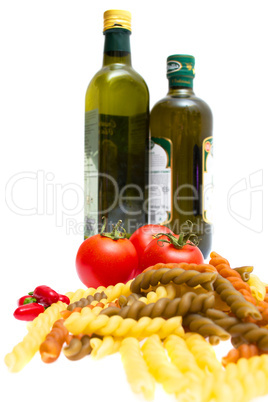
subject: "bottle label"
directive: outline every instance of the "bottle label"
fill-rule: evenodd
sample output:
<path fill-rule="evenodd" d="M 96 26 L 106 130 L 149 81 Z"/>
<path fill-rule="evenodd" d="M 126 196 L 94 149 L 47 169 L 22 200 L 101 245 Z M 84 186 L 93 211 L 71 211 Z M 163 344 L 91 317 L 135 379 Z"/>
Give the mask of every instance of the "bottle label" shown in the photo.
<path fill-rule="evenodd" d="M 206 222 L 211 224 L 213 220 L 213 162 L 213 137 L 211 136 L 206 138 L 203 142 L 203 151 L 202 149 L 203 156 L 202 160 L 203 160 L 203 202 L 202 201 L 203 209 L 203 220 Z"/>
<path fill-rule="evenodd" d="M 86 112 L 85 119 L 85 230 L 85 237 L 91 236 L 99 232 L 102 225 L 102 216 L 107 216 L 108 225 L 117 223 L 121 219 L 126 232 L 132 232 L 145 223 L 145 212 L 143 207 L 148 174 L 146 170 L 146 155 L 148 151 L 148 117 L 147 113 L 131 116 L 122 116 L 99 114 L 99 109 Z M 107 231 L 112 230 L 112 227 L 107 227 Z"/>
<path fill-rule="evenodd" d="M 99 166 L 98 143 L 99 121 L 98 109 L 93 110 L 85 113 L 85 147 L 84 170 L 84 198 L 85 196 L 84 205 L 84 212 L 85 216 L 84 218 L 85 230 L 84 228 L 85 237 L 91 236 L 97 233 L 98 213 L 98 174 Z"/>
<path fill-rule="evenodd" d="M 149 223 L 154 224 L 166 224 L 172 221 L 172 211 L 173 205 L 172 201 L 173 197 L 172 192 L 172 143 L 170 139 L 152 137 L 150 143 L 149 158 L 150 164 L 149 187 Z"/>

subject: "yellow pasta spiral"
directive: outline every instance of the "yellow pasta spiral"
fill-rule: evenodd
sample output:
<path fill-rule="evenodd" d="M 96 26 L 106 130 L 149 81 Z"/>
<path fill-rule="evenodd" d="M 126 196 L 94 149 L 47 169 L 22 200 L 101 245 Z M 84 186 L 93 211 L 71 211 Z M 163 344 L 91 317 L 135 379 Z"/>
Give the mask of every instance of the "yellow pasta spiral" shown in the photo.
<path fill-rule="evenodd" d="M 108 355 L 110 355 L 119 351 L 120 345 L 121 347 L 122 338 L 117 338 L 110 336 L 104 336 L 103 339 L 95 338 L 91 338 L 90 343 L 90 344 L 92 348 L 91 354 L 92 358 L 97 359 L 95 360 L 100 359 Z"/>
<path fill-rule="evenodd" d="M 75 292 L 69 292 L 65 294 L 70 298 L 70 303 L 73 303 L 81 299 L 81 298 L 85 298 L 90 295 L 94 295 L 95 293 L 99 293 L 104 292 L 107 296 L 107 301 L 110 302 L 116 299 L 121 295 L 125 295 L 127 296 L 131 293 L 130 290 L 130 285 L 133 280 L 129 280 L 126 284 L 122 283 L 117 283 L 115 286 L 111 285 L 106 288 L 103 286 L 101 286 L 97 288 L 93 288 L 91 287 L 85 290 L 81 289 L 79 289 Z"/>
<path fill-rule="evenodd" d="M 218 360 L 214 349 L 201 335 L 194 333 L 187 333 L 185 336 L 187 346 L 193 355 L 199 367 L 207 372 L 211 372 L 216 373 L 222 371 L 222 365 Z"/>
<path fill-rule="evenodd" d="M 176 335 L 170 335 L 165 339 L 164 344 L 172 363 L 176 366 L 179 371 L 188 379 L 191 386 L 189 392 L 192 396 L 192 401 L 204 400 L 206 399 L 205 392 L 204 381 L 206 381 L 207 377 L 205 372 L 199 368 L 193 355 L 188 348 L 186 341 L 182 338 Z"/>
<path fill-rule="evenodd" d="M 151 291 L 147 293 L 145 297 L 143 297 L 139 298 L 139 300 L 147 304 L 151 303 L 155 303 L 157 301 L 162 298 L 174 299 L 176 296 L 176 290 L 174 285 L 173 284 L 169 284 L 165 286 L 159 286 L 154 290 Z"/>
<path fill-rule="evenodd" d="M 119 316 L 114 316 L 110 317 L 103 315 L 96 316 L 89 308 L 86 307 L 81 310 L 81 313 L 75 312 L 73 313 L 66 319 L 64 324 L 69 331 L 74 335 L 95 333 L 103 336 L 112 335 L 118 337 L 134 336 L 139 338 L 143 338 L 155 333 L 159 334 L 160 337 L 163 338 L 172 333 L 179 335 L 183 335 L 184 331 L 181 324 L 181 317 L 173 317 L 167 320 L 159 317 L 152 319 L 148 317 L 143 317 L 137 321 L 130 318 L 124 319 Z"/>
<path fill-rule="evenodd" d="M 213 390 L 214 395 L 216 394 L 220 394 L 222 385 L 224 384 L 226 390 L 228 386 L 232 391 L 232 395 L 227 400 L 237 402 L 246 402 L 251 400 L 256 397 L 265 395 L 268 391 L 268 355 L 263 355 L 261 356 L 255 356 L 249 359 L 241 358 L 237 364 L 233 363 L 228 364 L 224 373 L 220 378 L 217 376 L 214 383 Z"/>
<path fill-rule="evenodd" d="M 173 363 L 169 361 L 165 350 L 158 335 L 155 334 L 147 338 L 142 347 L 143 356 L 148 366 L 150 371 L 156 380 L 161 383 L 166 392 L 179 394 L 185 391 L 189 386 L 189 381 L 177 368 Z"/>
<path fill-rule="evenodd" d="M 22 341 L 15 346 L 12 351 L 5 356 L 5 362 L 11 372 L 17 372 L 21 370 L 33 357 L 38 350 L 41 344 L 50 330 L 55 321 L 61 318 L 60 312 L 66 309 L 67 305 L 59 301 L 46 309 L 44 313 L 39 314 L 28 327 L 28 334 L 24 337 Z"/>
<path fill-rule="evenodd" d="M 128 381 L 134 393 L 142 393 L 146 399 L 151 400 L 154 398 L 155 386 L 155 382 L 153 377 L 150 373 L 148 368 L 142 355 L 139 342 L 136 338 L 132 337 L 126 337 L 122 342 L 120 347 L 120 351 L 121 357 Z"/>

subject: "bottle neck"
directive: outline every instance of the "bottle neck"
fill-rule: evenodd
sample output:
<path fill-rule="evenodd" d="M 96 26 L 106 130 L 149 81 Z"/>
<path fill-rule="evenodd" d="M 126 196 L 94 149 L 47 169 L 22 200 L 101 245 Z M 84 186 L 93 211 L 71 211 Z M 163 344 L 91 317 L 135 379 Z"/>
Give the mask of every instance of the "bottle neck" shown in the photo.
<path fill-rule="evenodd" d="M 189 94 L 193 94 L 193 77 L 189 76 L 189 74 L 169 73 L 168 72 L 169 91 L 176 92 L 181 92 L 185 91 L 186 94 L 191 93 Z"/>
<path fill-rule="evenodd" d="M 192 87 L 176 86 L 169 86 L 168 95 L 170 96 L 187 97 L 195 94 Z"/>
<path fill-rule="evenodd" d="M 111 64 L 118 63 L 127 65 L 131 66 L 130 36 L 131 32 L 125 29 L 113 28 L 115 29 L 109 29 L 104 32 L 105 38 L 104 47 L 103 66 Z"/>

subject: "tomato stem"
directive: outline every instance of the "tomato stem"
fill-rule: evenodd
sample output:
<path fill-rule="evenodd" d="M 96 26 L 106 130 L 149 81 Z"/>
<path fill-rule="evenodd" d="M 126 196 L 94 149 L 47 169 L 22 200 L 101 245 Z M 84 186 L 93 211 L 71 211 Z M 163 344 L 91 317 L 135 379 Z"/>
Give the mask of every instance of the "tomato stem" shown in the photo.
<path fill-rule="evenodd" d="M 119 220 L 116 225 L 112 225 L 113 227 L 112 232 L 104 232 L 107 223 L 106 218 L 107 217 L 102 217 L 102 218 L 104 221 L 101 231 L 100 235 L 104 237 L 111 238 L 112 240 L 116 240 L 126 238 L 126 232 L 124 228 L 122 226 L 121 228 L 122 220 Z M 119 230 L 120 229 L 124 230 L 123 231 L 123 232 Z"/>
<path fill-rule="evenodd" d="M 163 246 L 163 243 L 168 243 L 173 245 L 176 249 L 180 249 L 184 247 L 187 243 L 193 246 L 198 246 L 199 243 L 198 238 L 196 234 L 192 232 L 193 225 L 191 221 L 189 219 L 186 223 L 188 224 L 188 230 L 179 234 L 179 237 L 174 236 L 174 234 L 170 233 L 158 233 L 154 238 L 158 238 L 162 236 L 165 236 L 169 239 L 158 239 L 157 243 L 161 246 Z M 162 243 L 162 245 L 159 244 Z"/>

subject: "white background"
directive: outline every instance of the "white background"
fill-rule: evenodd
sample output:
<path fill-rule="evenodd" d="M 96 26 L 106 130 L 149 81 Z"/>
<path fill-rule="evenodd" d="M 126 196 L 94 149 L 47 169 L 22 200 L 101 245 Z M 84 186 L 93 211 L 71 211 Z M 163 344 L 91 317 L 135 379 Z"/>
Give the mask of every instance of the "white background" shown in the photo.
<path fill-rule="evenodd" d="M 41 402 L 49 400 L 91 400 L 93 396 L 102 401 L 113 396 L 119 401 L 132 401 L 143 400 L 131 393 L 118 355 L 93 363 L 90 358 L 77 362 L 69 362 L 63 355 L 55 364 L 45 365 L 37 355 L 21 373 L 10 374 L 3 362 L 3 358 L 26 333 L 25 323 L 17 321 L 12 316 L 18 298 L 40 284 L 46 284 L 62 293 L 84 287 L 77 277 L 74 263 L 77 250 L 83 239 L 81 226 L 83 219 L 81 192 L 83 188 L 84 96 L 89 81 L 102 64 L 103 40 L 102 30 L 103 12 L 108 9 L 122 8 L 130 11 L 133 17 L 131 43 L 133 67 L 143 76 L 149 86 L 151 107 L 167 93 L 166 56 L 176 53 L 193 54 L 196 58 L 195 93 L 209 104 L 214 115 L 215 193 L 215 231 L 213 249 L 229 259 L 232 266 L 253 265 L 255 273 L 268 283 L 268 269 L 266 256 L 267 226 L 267 214 L 263 207 L 267 198 L 267 116 L 268 62 L 267 47 L 268 31 L 265 1 L 215 1 L 203 0 L 158 2 L 154 1 L 112 1 L 22 0 L 1 1 L 0 18 L 1 58 L 0 92 L 1 110 L 1 293 L 1 393 L 9 392 L 8 400 L 18 399 L 22 402 L 34 398 Z M 174 400 L 158 389 L 155 400 Z"/>

